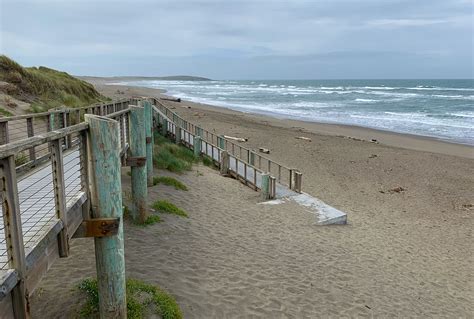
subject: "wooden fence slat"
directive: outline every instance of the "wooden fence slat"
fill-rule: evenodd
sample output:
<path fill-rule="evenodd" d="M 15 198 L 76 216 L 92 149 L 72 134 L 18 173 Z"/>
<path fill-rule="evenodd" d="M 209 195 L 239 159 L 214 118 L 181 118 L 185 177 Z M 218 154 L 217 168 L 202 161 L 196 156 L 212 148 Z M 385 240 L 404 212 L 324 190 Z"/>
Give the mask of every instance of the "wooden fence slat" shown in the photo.
<path fill-rule="evenodd" d="M 17 184 L 15 162 L 13 155 L 6 158 L 0 159 L 1 181 L 3 215 L 4 229 L 7 249 L 7 253 L 9 260 L 9 268 L 15 269 L 18 274 L 18 282 L 12 291 L 12 302 L 15 318 L 29 318 L 29 307 L 25 281 L 26 277 L 26 260 L 23 239 L 21 218 Z"/>
<path fill-rule="evenodd" d="M 67 227 L 66 202 L 64 175 L 64 170 L 61 140 L 55 140 L 50 143 L 53 180 L 53 186 L 55 198 L 56 217 L 62 221 L 63 227 L 61 231 L 58 235 L 58 249 L 60 257 L 67 257 L 69 254 L 69 240 Z"/>

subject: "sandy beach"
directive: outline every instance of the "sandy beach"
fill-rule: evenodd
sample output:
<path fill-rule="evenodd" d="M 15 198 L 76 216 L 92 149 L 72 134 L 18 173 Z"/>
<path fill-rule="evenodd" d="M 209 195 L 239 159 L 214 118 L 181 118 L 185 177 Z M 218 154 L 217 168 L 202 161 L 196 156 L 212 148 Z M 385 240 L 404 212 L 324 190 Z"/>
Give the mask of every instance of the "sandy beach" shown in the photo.
<path fill-rule="evenodd" d="M 300 170 L 303 174 L 303 190 L 348 214 L 348 226 L 316 226 L 314 217 L 294 204 L 262 205 L 257 193 L 232 179 L 221 177 L 215 170 L 202 166 L 195 167 L 193 171 L 176 177 L 190 186 L 189 192 L 180 192 L 165 186 L 154 186 L 149 197 L 169 199 L 189 212 L 189 220 L 167 215 L 164 222 L 147 228 L 125 225 L 127 276 L 160 285 L 175 296 L 186 318 L 336 318 L 347 317 L 404 318 L 472 318 L 474 314 L 474 258 L 473 249 L 474 203 L 472 195 L 474 187 L 474 148 L 433 139 L 346 126 L 322 124 L 278 119 L 184 101 L 180 103 L 162 101 L 186 119 L 216 133 L 249 138 L 245 146 L 253 149 L 268 148 L 272 159 Z M 93 246 L 89 240 L 81 239 L 72 241 L 72 256 L 56 263 L 31 298 L 34 318 L 54 318 L 73 317 L 78 303 L 73 287 L 82 278 L 95 275 Z M 153 89 L 104 85 L 104 81 L 95 79 L 93 83 L 100 92 L 113 98 L 132 96 L 160 96 L 163 92 Z M 294 138 L 300 136 L 308 137 L 311 141 Z M 125 190 L 129 178 L 124 174 Z"/>

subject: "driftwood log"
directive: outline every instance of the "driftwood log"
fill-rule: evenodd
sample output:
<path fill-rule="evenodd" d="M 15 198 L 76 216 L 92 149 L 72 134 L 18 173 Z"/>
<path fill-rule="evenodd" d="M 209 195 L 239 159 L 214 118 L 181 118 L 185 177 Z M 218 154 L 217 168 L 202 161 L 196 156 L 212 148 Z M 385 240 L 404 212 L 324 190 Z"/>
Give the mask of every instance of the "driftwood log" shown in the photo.
<path fill-rule="evenodd" d="M 230 136 L 224 135 L 224 138 L 237 141 L 241 142 L 245 142 L 248 141 L 248 138 L 242 138 Z"/>
<path fill-rule="evenodd" d="M 311 141 L 311 139 L 307 137 L 299 136 L 301 137 L 296 137 L 294 138 L 308 141 L 312 142 Z"/>
<path fill-rule="evenodd" d="M 162 97 L 159 99 L 163 100 L 177 102 L 181 102 L 181 98 L 166 98 Z"/>

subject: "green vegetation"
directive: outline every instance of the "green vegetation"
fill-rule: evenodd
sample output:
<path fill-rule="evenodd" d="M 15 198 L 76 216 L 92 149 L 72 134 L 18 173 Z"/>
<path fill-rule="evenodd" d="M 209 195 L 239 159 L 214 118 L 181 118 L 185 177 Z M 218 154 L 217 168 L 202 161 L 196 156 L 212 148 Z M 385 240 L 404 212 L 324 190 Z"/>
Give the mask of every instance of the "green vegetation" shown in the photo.
<path fill-rule="evenodd" d="M 172 143 L 164 137 L 158 134 L 155 134 L 154 161 L 155 167 L 162 169 L 166 169 L 172 172 L 179 173 L 192 169 L 192 164 L 198 161 L 198 159 L 191 150 L 188 149 L 183 146 L 177 145 Z"/>
<path fill-rule="evenodd" d="M 0 107 L 0 114 L 7 117 L 10 116 L 14 115 L 10 112 Z"/>
<path fill-rule="evenodd" d="M 0 55 L 0 80 L 9 83 L 1 88 L 5 93 L 25 102 L 31 103 L 31 108 L 32 112 L 42 112 L 52 108 L 63 106 L 70 107 L 79 107 L 107 100 L 104 96 L 97 92 L 91 84 L 76 78 L 66 73 L 47 68 L 42 66 L 25 68 L 4 55 Z"/>
<path fill-rule="evenodd" d="M 17 167 L 27 163 L 29 161 L 29 157 L 26 154 L 22 153 L 17 153 L 19 154 L 15 155 L 15 166 L 17 166 Z"/>
<path fill-rule="evenodd" d="M 164 213 L 172 214 L 184 217 L 188 217 L 187 213 L 173 204 L 165 200 L 160 200 L 158 201 L 157 201 L 152 204 L 152 208 L 156 210 L 157 211 Z"/>
<path fill-rule="evenodd" d="M 145 221 L 146 222 L 141 223 L 137 221 L 134 221 L 132 217 L 131 216 L 131 212 L 127 205 L 124 205 L 123 208 L 123 217 L 131 221 L 134 225 L 141 226 L 149 226 L 158 223 L 162 221 L 160 217 L 157 215 L 149 215 Z"/>
<path fill-rule="evenodd" d="M 202 161 L 204 165 L 214 169 L 217 168 L 215 164 L 214 163 L 214 162 L 211 157 L 204 155 L 202 157 Z"/>
<path fill-rule="evenodd" d="M 132 279 L 127 279 L 126 284 L 127 314 L 127 318 L 137 319 L 146 317 L 146 315 L 151 313 L 159 315 L 162 319 L 179 319 L 183 317 L 180 309 L 174 298 L 158 287 L 146 284 L 140 281 Z M 99 308 L 99 302 L 98 285 L 96 279 L 85 279 L 79 283 L 78 287 L 79 291 L 84 292 L 87 296 L 87 302 L 80 311 L 80 315 L 85 318 L 98 318 Z"/>
<path fill-rule="evenodd" d="M 161 222 L 161 220 L 159 216 L 157 215 L 151 215 L 147 217 L 147 218 L 143 224 L 136 224 L 142 226 L 147 226 L 155 224 Z"/>
<path fill-rule="evenodd" d="M 188 189 L 186 185 L 178 180 L 174 178 L 165 176 L 162 176 L 158 177 L 154 177 L 153 180 L 153 185 L 156 185 L 160 183 L 165 185 L 172 186 L 177 190 L 182 190 L 187 191 Z"/>

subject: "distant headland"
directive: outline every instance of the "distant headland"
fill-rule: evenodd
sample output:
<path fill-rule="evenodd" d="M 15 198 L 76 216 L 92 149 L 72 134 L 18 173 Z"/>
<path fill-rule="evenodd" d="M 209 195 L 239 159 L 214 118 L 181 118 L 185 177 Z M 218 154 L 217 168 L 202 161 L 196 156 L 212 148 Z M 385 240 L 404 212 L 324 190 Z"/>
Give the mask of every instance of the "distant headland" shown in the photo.
<path fill-rule="evenodd" d="M 143 81 L 152 80 L 175 81 L 211 81 L 211 79 L 203 77 L 183 75 L 177 75 L 175 76 L 165 76 L 157 77 L 135 76 L 122 76 L 104 77 L 82 76 L 76 76 L 79 78 L 86 81 L 95 80 L 100 80 L 109 82 L 110 81 Z"/>

